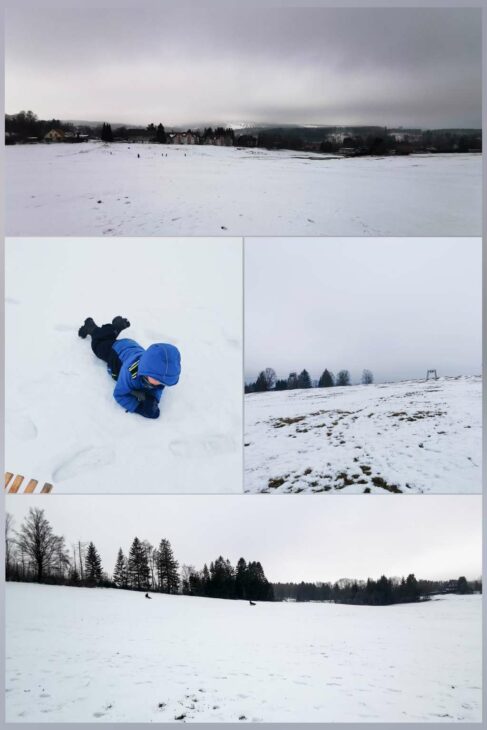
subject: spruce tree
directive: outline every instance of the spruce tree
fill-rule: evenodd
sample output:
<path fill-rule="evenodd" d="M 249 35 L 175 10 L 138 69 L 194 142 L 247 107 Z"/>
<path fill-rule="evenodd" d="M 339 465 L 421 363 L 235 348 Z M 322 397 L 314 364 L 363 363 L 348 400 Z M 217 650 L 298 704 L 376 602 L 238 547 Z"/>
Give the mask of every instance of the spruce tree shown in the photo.
<path fill-rule="evenodd" d="M 92 541 L 90 542 L 87 549 L 85 560 L 85 578 L 88 585 L 99 585 L 101 581 L 102 577 L 101 559 Z"/>
<path fill-rule="evenodd" d="M 311 379 L 309 374 L 307 370 L 303 369 L 301 373 L 299 374 L 298 379 L 298 388 L 303 388 L 303 389 L 312 387 Z"/>
<path fill-rule="evenodd" d="M 261 371 L 259 374 L 257 379 L 255 383 L 255 392 L 266 392 L 268 389 L 268 384 L 266 376 L 264 371 Z"/>
<path fill-rule="evenodd" d="M 121 548 L 120 548 L 118 552 L 117 559 L 113 575 L 113 582 L 117 588 L 126 588 L 128 583 L 128 572 L 127 561 L 125 557 Z"/>
<path fill-rule="evenodd" d="M 150 582 L 150 573 L 146 550 L 137 537 L 135 537 L 130 550 L 128 561 L 128 584 L 132 589 L 139 590 L 148 590 Z"/>
<path fill-rule="evenodd" d="M 325 369 L 322 374 L 319 380 L 318 387 L 333 387 L 334 385 L 334 381 L 332 373 L 326 369 Z"/>
<path fill-rule="evenodd" d="M 247 580 L 247 566 L 246 562 L 244 558 L 240 558 L 237 564 L 235 580 L 235 595 L 237 599 L 243 599 L 247 598 L 247 588 L 246 584 Z"/>
<path fill-rule="evenodd" d="M 156 141 L 161 144 L 162 144 L 166 143 L 167 139 L 166 134 L 164 127 L 160 122 L 159 124 L 156 133 Z"/>
<path fill-rule="evenodd" d="M 157 570 L 159 586 L 159 590 L 164 593 L 174 594 L 178 592 L 179 586 L 178 562 L 175 560 L 169 540 L 162 539 L 160 543 L 157 558 Z"/>

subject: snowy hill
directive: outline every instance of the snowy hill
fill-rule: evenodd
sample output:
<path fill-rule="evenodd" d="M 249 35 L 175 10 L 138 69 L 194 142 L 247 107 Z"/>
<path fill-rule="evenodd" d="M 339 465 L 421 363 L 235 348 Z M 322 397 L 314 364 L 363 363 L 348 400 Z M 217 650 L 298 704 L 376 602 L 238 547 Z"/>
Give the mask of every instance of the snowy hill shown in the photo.
<path fill-rule="evenodd" d="M 241 241 L 230 239 L 126 239 L 8 240 L 6 258 L 6 468 L 12 472 L 54 484 L 55 492 L 133 492 L 241 492 L 242 475 L 241 322 Z M 133 325 L 122 334 L 146 347 L 155 342 L 170 342 L 179 348 L 183 359 L 180 383 L 163 391 L 160 419 L 152 421 L 124 411 L 113 398 L 114 385 L 103 362 L 95 358 L 88 343 L 77 336 L 78 327 L 88 315 L 100 323 L 110 321 L 117 313 L 128 317 Z"/>
<path fill-rule="evenodd" d="M 176 719 L 187 721 L 257 722 L 406 721 L 481 721 L 481 598 L 477 596 L 449 596 L 427 603 L 380 607 L 359 607 L 329 604 L 271 603 L 251 607 L 245 602 L 154 594 L 150 602 L 140 593 L 110 589 L 88 589 L 8 583 L 7 587 L 6 714 L 7 722 L 170 722 Z"/>
<path fill-rule="evenodd" d="M 184 146 L 118 143 L 110 145 L 92 142 L 80 144 L 24 145 L 6 146 L 6 235 L 62 236 L 95 235 L 217 235 L 402 236 L 481 235 L 481 155 L 467 154 L 348 159 L 307 152 L 273 151 L 205 146 Z"/>
<path fill-rule="evenodd" d="M 481 410 L 482 386 L 480 377 L 472 376 L 424 381 L 403 381 L 398 383 L 250 394 L 245 397 L 245 491 L 274 493 L 335 491 L 351 493 L 423 492 L 428 493 L 481 493 Z"/>

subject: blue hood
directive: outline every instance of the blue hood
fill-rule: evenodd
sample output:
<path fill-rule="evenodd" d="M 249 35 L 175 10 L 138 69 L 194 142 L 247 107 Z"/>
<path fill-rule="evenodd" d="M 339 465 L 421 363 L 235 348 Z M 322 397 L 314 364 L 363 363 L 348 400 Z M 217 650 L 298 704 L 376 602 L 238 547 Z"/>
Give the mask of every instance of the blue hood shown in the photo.
<path fill-rule="evenodd" d="M 176 384 L 179 380 L 181 369 L 181 359 L 179 351 L 176 347 L 170 344 L 162 343 L 158 343 L 150 346 L 141 356 L 138 367 L 138 375 L 154 378 L 166 386 L 171 386 Z"/>

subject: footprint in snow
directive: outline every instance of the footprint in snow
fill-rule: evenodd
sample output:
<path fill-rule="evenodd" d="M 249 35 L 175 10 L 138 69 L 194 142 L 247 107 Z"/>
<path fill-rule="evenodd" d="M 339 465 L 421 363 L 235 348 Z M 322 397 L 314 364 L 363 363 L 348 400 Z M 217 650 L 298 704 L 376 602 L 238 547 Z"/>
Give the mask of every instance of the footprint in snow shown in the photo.
<path fill-rule="evenodd" d="M 88 447 L 81 450 L 64 460 L 59 466 L 54 469 L 52 477 L 54 482 L 60 482 L 86 473 L 111 464 L 115 461 L 115 454 L 112 449 L 91 447 Z"/>
<path fill-rule="evenodd" d="M 226 435 L 220 434 L 216 434 L 205 438 L 192 438 L 175 440 L 169 443 L 169 449 L 175 456 L 182 457 L 192 457 L 196 458 L 211 455 L 217 455 L 234 451 L 235 447 L 234 439 Z"/>
<path fill-rule="evenodd" d="M 18 439 L 26 441 L 35 439 L 38 434 L 38 430 L 35 424 L 29 416 L 27 415 L 17 413 L 7 412 L 5 422 L 7 432 L 15 435 Z"/>

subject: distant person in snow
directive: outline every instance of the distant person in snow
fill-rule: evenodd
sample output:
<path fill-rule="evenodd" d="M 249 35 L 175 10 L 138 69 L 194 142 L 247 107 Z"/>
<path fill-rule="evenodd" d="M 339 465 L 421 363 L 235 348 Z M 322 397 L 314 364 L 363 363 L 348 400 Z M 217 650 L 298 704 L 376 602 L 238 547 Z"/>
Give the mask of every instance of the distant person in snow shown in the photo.
<path fill-rule="evenodd" d="M 151 600 L 151 598 L 148 594 L 147 592 L 145 595 L 145 599 L 146 598 Z"/>
<path fill-rule="evenodd" d="M 113 319 L 111 324 L 105 324 L 99 327 L 90 316 L 78 330 L 79 336 L 84 339 L 89 335 L 93 352 L 100 359 L 107 363 L 108 371 L 116 383 L 113 395 L 115 399 L 127 412 L 136 413 L 145 417 L 154 419 L 160 416 L 159 404 L 163 388 L 177 384 L 181 372 L 180 353 L 174 345 L 163 343 L 153 344 L 146 350 L 133 340 L 127 338 L 117 339 L 120 332 L 130 326 L 130 322 L 125 318 L 118 316 Z"/>

